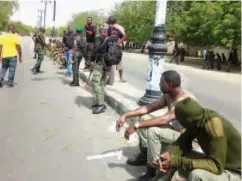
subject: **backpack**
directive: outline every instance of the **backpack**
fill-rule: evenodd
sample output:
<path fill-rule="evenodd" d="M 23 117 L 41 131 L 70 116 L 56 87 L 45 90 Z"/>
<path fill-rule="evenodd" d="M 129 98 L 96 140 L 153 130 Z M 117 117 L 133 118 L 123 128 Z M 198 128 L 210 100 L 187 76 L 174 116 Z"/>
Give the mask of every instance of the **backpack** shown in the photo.
<path fill-rule="evenodd" d="M 110 66 L 114 65 L 118 65 L 120 62 L 121 61 L 123 52 L 122 51 L 122 46 L 121 48 L 113 38 L 108 36 L 108 37 L 105 38 L 104 43 L 99 47 L 102 48 L 105 44 L 106 43 L 107 43 L 108 49 L 109 50 L 105 53 L 104 54 L 104 58 L 106 65 Z"/>
<path fill-rule="evenodd" d="M 87 44 L 86 41 L 86 37 L 85 37 L 82 35 L 78 35 L 76 38 L 76 42 L 77 46 L 79 49 L 83 49 L 86 48 Z"/>

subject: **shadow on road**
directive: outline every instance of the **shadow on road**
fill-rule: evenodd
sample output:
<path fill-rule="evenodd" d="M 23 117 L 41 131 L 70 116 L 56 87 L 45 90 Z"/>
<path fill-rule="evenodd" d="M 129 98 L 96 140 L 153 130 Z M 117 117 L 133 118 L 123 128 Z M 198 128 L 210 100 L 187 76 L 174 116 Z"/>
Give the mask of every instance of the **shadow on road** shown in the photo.
<path fill-rule="evenodd" d="M 133 96 L 131 96 L 127 94 L 117 90 L 107 87 L 105 88 L 108 89 L 108 90 L 119 94 L 123 96 L 129 100 L 131 100 L 137 102 L 138 100 L 138 98 Z"/>
<path fill-rule="evenodd" d="M 137 180 L 138 177 L 142 176 L 145 171 L 146 171 L 146 167 L 144 166 L 134 166 L 128 165 L 125 163 L 107 163 L 108 167 L 112 169 L 115 168 L 121 168 L 125 170 L 134 178 L 127 180 L 128 181 L 133 181 Z M 122 148 L 117 149 L 113 150 L 111 150 L 101 153 L 103 154 L 114 151 L 118 150 L 122 150 L 123 152 L 123 156 L 129 158 L 134 158 L 136 153 L 137 153 L 137 148 L 135 147 L 124 147 Z"/>
<path fill-rule="evenodd" d="M 89 109 L 92 109 L 92 105 L 94 101 L 95 100 L 91 97 L 78 96 L 80 95 L 76 96 L 75 100 L 75 104 L 79 107 L 84 106 Z"/>
<path fill-rule="evenodd" d="M 61 75 L 65 75 L 67 73 L 63 72 L 56 72 L 56 74 Z"/>
<path fill-rule="evenodd" d="M 43 81 L 50 80 L 54 80 L 57 78 L 55 77 L 47 77 L 43 78 L 39 77 L 34 77 L 36 78 L 32 78 L 31 80 L 36 81 Z"/>

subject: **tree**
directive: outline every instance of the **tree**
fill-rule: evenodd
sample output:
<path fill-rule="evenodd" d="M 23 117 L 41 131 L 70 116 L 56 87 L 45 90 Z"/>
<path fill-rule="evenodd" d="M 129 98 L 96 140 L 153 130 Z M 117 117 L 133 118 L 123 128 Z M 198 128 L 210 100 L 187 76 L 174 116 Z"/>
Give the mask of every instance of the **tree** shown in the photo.
<path fill-rule="evenodd" d="M 141 42 L 149 40 L 151 37 L 152 32 L 154 27 L 155 9 L 156 2 L 154 1 L 125 1 L 118 5 L 118 3 L 115 8 L 115 9 L 112 13 L 117 19 L 119 24 L 123 26 L 125 28 L 126 34 L 126 40 L 131 41 L 137 42 Z"/>
<path fill-rule="evenodd" d="M 168 7 L 166 27 L 168 31 L 171 31 L 175 37 L 176 40 L 185 42 L 190 45 L 202 46 L 209 45 L 217 45 L 229 47 L 236 47 L 240 45 L 241 33 L 241 2 L 224 1 L 211 2 L 213 1 L 187 2 L 182 1 L 178 2 L 168 2 Z"/>
<path fill-rule="evenodd" d="M 95 24 L 99 24 L 105 22 L 107 17 L 102 13 L 100 13 L 97 11 L 84 11 L 86 12 L 81 12 L 73 15 L 72 19 L 68 24 L 72 25 L 74 27 L 79 26 L 83 26 L 87 23 L 87 19 L 88 17 L 92 17 L 92 19 Z"/>
<path fill-rule="evenodd" d="M 6 30 L 10 17 L 13 15 L 14 11 L 18 9 L 19 5 L 17 1 L 0 1 L 0 18 L 1 16 L 0 21 L 0 30 Z"/>
<path fill-rule="evenodd" d="M 15 26 L 16 30 L 18 33 L 23 35 L 24 34 L 28 34 L 32 33 L 34 29 L 33 28 L 32 26 L 26 25 L 22 23 L 19 21 L 10 21 L 9 23 Z"/>

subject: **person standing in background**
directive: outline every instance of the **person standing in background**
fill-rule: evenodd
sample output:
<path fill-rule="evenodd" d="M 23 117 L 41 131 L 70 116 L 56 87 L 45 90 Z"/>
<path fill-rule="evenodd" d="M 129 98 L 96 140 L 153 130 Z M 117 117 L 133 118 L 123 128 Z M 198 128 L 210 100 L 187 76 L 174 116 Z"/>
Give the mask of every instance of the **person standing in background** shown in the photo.
<path fill-rule="evenodd" d="M 39 32 L 36 37 L 36 51 L 38 54 L 37 61 L 35 65 L 32 69 L 32 71 L 35 75 L 36 74 L 41 72 L 40 69 L 42 62 L 44 59 L 44 49 L 45 47 L 49 49 L 50 52 L 51 50 L 51 48 L 46 44 L 45 39 L 45 35 L 44 37 L 45 30 L 44 28 L 40 28 Z"/>
<path fill-rule="evenodd" d="M 71 79 L 72 73 L 72 50 L 74 47 L 74 41 L 75 37 L 73 36 L 75 36 L 73 30 L 71 26 L 68 26 L 68 32 L 64 34 L 63 41 L 64 45 L 65 43 L 66 50 L 65 55 L 66 63 L 67 67 L 66 78 Z"/>
<path fill-rule="evenodd" d="M 88 58 L 85 63 L 85 68 L 83 69 L 87 69 L 89 68 L 89 64 L 92 52 L 93 52 L 94 45 L 95 41 L 96 33 L 96 26 L 97 25 L 93 24 L 92 19 L 93 18 L 89 17 L 87 19 L 87 24 L 85 26 L 86 35 L 87 47 L 87 56 Z"/>
<path fill-rule="evenodd" d="M 108 26 L 109 24 L 108 36 L 111 36 L 116 37 L 116 41 L 119 46 L 122 47 L 123 47 L 123 42 L 125 38 L 126 34 L 124 28 L 120 25 L 116 23 L 117 21 L 115 17 L 113 16 L 109 16 L 107 22 Z M 120 61 L 120 63 L 116 66 L 116 70 L 120 72 L 119 73 L 120 82 L 126 82 L 126 81 L 123 77 L 123 72 L 122 61 Z"/>
<path fill-rule="evenodd" d="M 80 26 L 76 28 L 76 32 L 74 45 L 73 62 L 72 71 L 73 69 L 73 80 L 70 84 L 70 86 L 79 86 L 79 69 L 80 63 L 83 57 L 84 57 L 85 61 L 87 59 L 86 54 L 86 46 L 87 48 L 86 39 L 85 35 L 83 35 L 82 30 L 83 32 L 83 27 L 80 27 Z"/>

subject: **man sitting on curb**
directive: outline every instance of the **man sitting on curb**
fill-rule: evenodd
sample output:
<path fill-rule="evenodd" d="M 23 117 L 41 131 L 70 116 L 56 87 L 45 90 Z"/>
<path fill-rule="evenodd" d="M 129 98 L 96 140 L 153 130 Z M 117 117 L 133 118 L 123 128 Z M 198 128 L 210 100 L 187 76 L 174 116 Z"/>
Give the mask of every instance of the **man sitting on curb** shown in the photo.
<path fill-rule="evenodd" d="M 181 82 L 180 75 L 175 71 L 170 70 L 163 73 L 160 82 L 161 90 L 163 94 L 160 99 L 153 103 L 149 105 L 141 107 L 133 111 L 131 111 L 121 116 L 117 122 L 116 127 L 118 132 L 120 128 L 125 123 L 127 118 L 138 117 L 142 116 L 141 118 L 142 122 L 137 122 L 133 125 L 129 125 L 125 133 L 127 137 L 136 131 L 139 136 L 140 142 L 140 153 L 135 160 L 128 160 L 126 164 L 135 165 L 143 165 L 147 164 L 147 172 L 144 176 L 140 177 L 140 181 L 147 181 L 154 177 L 156 172 L 155 167 L 153 163 L 161 153 L 161 150 L 164 150 L 166 146 L 172 144 L 180 135 L 180 133 L 183 129 L 177 121 L 175 117 L 174 111 L 174 107 L 177 102 L 185 98 L 190 97 L 194 97 L 192 94 L 180 87 Z M 168 107 L 168 111 L 164 115 L 144 121 L 145 115 L 166 107 Z M 148 161 L 146 160 L 148 155 Z"/>
<path fill-rule="evenodd" d="M 241 181 L 241 133 L 225 118 L 212 110 L 202 108 L 197 102 L 190 98 L 186 98 L 178 103 L 175 108 L 175 114 L 180 123 L 186 130 L 173 145 L 169 151 L 161 154 L 156 163 L 160 170 L 160 171 L 165 172 L 169 171 L 172 174 L 171 170 L 178 169 L 180 173 L 190 181 Z M 205 154 L 201 157 L 195 153 L 191 154 L 191 144 L 195 137 L 196 137 L 201 147 Z"/>

